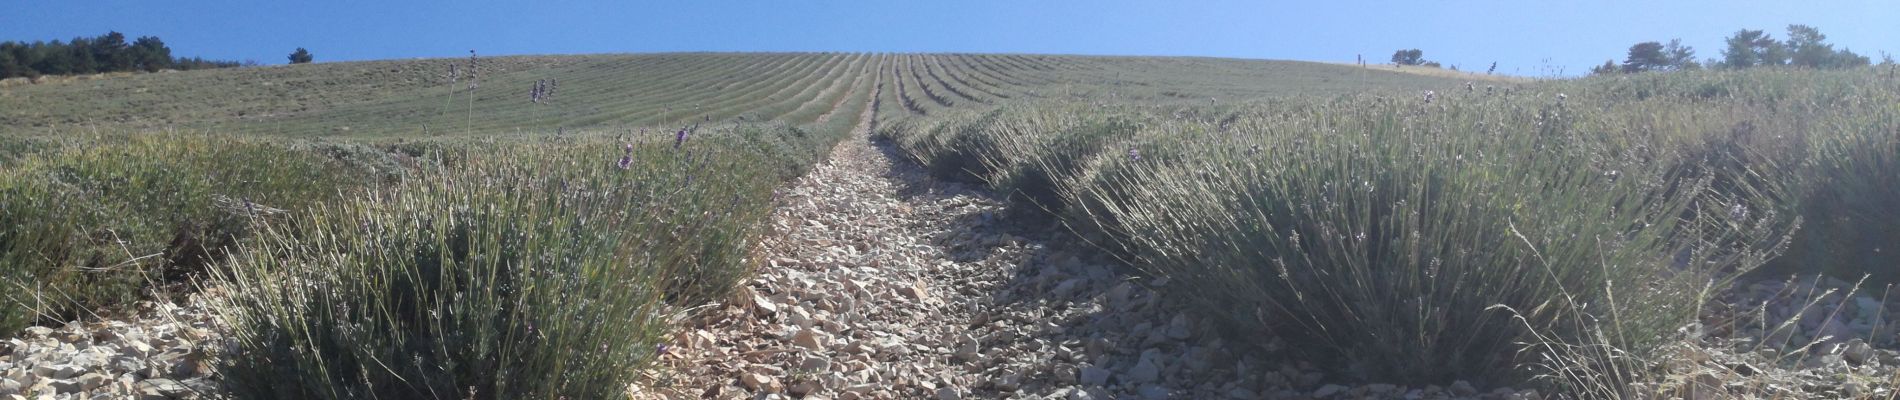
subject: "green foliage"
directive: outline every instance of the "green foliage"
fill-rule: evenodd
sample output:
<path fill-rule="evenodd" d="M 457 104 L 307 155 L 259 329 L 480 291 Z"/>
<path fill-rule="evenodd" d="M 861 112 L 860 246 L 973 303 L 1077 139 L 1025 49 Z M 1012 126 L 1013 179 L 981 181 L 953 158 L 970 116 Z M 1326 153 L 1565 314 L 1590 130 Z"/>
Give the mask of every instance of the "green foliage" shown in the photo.
<path fill-rule="evenodd" d="M 1787 44 L 1791 50 L 1790 65 L 1814 68 L 1838 68 L 1861 67 L 1869 65 L 1869 59 L 1845 49 L 1837 51 L 1833 49 L 1833 45 L 1825 42 L 1827 37 L 1811 26 L 1796 24 L 1788 26 L 1789 38 Z"/>
<path fill-rule="evenodd" d="M 1788 35 L 1787 46 L 1791 48 L 1790 65 L 1813 67 L 1824 67 L 1833 65 L 1834 51 L 1831 44 L 1825 42 L 1826 36 L 1820 33 L 1817 29 L 1807 25 L 1793 24 L 1788 27 Z"/>
<path fill-rule="evenodd" d="M 0 166 L 0 258 L 7 296 L 0 311 L 0 331 L 10 332 L 39 318 L 64 322 L 86 309 L 109 306 L 142 297 L 151 283 L 175 282 L 196 271 L 251 235 L 248 215 L 300 210 L 362 184 L 343 166 L 323 157 L 257 141 L 223 136 L 145 135 L 90 137 L 84 143 L 28 144 L 34 153 Z"/>
<path fill-rule="evenodd" d="M 1830 69 L 1862 67 L 1870 65 L 1872 59 L 1846 49 L 1836 50 L 1826 41 L 1827 37 L 1816 28 L 1808 25 L 1794 24 L 1788 26 L 1788 38 L 1785 42 L 1777 41 L 1760 30 L 1742 30 L 1726 39 L 1728 48 L 1724 51 L 1723 67 L 1741 68 L 1770 65 L 1791 65 L 1811 68 Z"/>
<path fill-rule="evenodd" d="M 1727 47 L 1723 52 L 1723 66 L 1730 68 L 1747 68 L 1757 66 L 1781 65 L 1786 63 L 1789 57 L 1786 46 L 1761 30 L 1750 30 L 1744 29 L 1738 31 L 1733 35 L 1725 39 Z"/>
<path fill-rule="evenodd" d="M 1700 69 L 1701 65 L 1695 60 L 1695 50 L 1690 46 L 1683 45 L 1680 39 L 1672 39 L 1661 52 L 1664 56 L 1662 66 L 1668 70 L 1693 70 Z"/>
<path fill-rule="evenodd" d="M 12 164 L 18 159 L 41 151 L 53 145 L 53 141 L 45 138 L 12 136 L 0 135 L 0 170 L 4 170 L 8 166 Z"/>
<path fill-rule="evenodd" d="M 1622 69 L 1612 60 L 1606 60 L 1604 64 L 1594 67 L 1590 70 L 1592 75 L 1601 75 L 1618 73 Z"/>
<path fill-rule="evenodd" d="M 148 72 L 156 72 L 162 69 L 171 68 L 174 61 L 171 55 L 171 50 L 158 37 L 146 36 L 137 39 L 132 46 L 133 61 L 138 69 Z"/>
<path fill-rule="evenodd" d="M 313 55 L 304 48 L 300 47 L 288 55 L 289 62 L 292 64 L 296 64 L 309 63 L 313 61 Z"/>
<path fill-rule="evenodd" d="M 70 43 L 69 47 L 63 49 L 69 60 L 65 65 L 68 73 L 79 74 L 88 74 L 100 72 L 99 65 L 102 60 L 94 58 L 96 53 L 92 51 L 93 39 L 85 38 L 75 38 Z"/>
<path fill-rule="evenodd" d="M 1694 70 L 1702 67 L 1695 59 L 1695 52 L 1693 47 L 1682 45 L 1680 39 L 1673 39 L 1667 44 L 1656 42 L 1641 42 L 1629 48 L 1625 62 L 1619 67 L 1608 61 L 1602 66 L 1592 68 L 1592 74 L 1605 74 L 1617 72 L 1632 73 L 1655 71 Z"/>
<path fill-rule="evenodd" d="M 1668 58 L 1663 51 L 1663 45 L 1658 42 L 1641 42 L 1629 48 L 1627 57 L 1623 64 L 1622 70 L 1627 73 L 1642 72 L 1664 69 L 1669 64 Z"/>
<path fill-rule="evenodd" d="M 1817 123 L 1830 133 L 1805 140 L 1802 148 L 1795 149 L 1810 157 L 1793 168 L 1800 172 L 1786 178 L 1786 184 L 1798 188 L 1798 194 L 1789 209 L 1802 215 L 1808 222 L 1795 238 L 1786 256 L 1776 259 L 1763 272 L 1779 274 L 1825 274 L 1846 279 L 1857 279 L 1866 274 L 1873 285 L 1900 283 L 1900 262 L 1892 255 L 1900 246 L 1900 222 L 1900 210 L 1893 205 L 1900 204 L 1900 127 L 1900 109 L 1875 107 L 1851 116 L 1826 114 Z M 1900 101 L 1900 96 L 1888 92 L 1863 95 L 1852 100 L 1879 104 Z"/>
<path fill-rule="evenodd" d="M 169 48 L 157 37 L 141 37 L 128 45 L 124 33 L 110 32 L 93 38 L 75 38 L 66 44 L 59 41 L 29 43 L 8 41 L 0 42 L 0 78 L 134 71 L 153 72 L 164 68 L 191 69 L 234 67 L 240 64 L 233 62 L 204 60 L 200 58 L 173 59 Z"/>
<path fill-rule="evenodd" d="M 102 72 L 123 71 L 130 71 L 134 69 L 134 56 L 128 52 L 132 49 L 126 41 L 125 36 L 121 33 L 113 31 L 94 39 L 90 47 L 90 57 L 97 65 L 98 70 Z"/>
<path fill-rule="evenodd" d="M 1422 57 L 1422 50 L 1416 49 L 1411 49 L 1407 50 L 1398 50 L 1391 56 L 1391 62 L 1401 65 L 1421 65 L 1427 62 Z"/>

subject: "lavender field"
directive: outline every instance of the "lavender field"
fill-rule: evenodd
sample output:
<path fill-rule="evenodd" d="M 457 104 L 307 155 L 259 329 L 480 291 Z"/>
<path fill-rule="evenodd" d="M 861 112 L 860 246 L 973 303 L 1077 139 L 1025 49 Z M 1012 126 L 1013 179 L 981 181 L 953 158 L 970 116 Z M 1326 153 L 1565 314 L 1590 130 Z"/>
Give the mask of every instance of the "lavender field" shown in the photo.
<path fill-rule="evenodd" d="M 1537 79 L 1447 70 L 1219 58 L 910 53 L 659 53 L 416 59 L 137 73 L 0 85 L 0 288 L 0 398 L 1487 398 L 1892 398 L 1900 380 L 1900 298 L 1887 296 L 1900 264 L 1900 84 L 1890 67 L 1709 70 Z"/>

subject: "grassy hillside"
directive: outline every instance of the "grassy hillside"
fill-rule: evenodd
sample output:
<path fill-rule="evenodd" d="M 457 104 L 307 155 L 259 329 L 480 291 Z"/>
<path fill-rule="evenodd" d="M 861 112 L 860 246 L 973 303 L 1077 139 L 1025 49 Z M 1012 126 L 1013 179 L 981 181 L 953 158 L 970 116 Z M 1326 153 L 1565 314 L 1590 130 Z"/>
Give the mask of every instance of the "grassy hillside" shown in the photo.
<path fill-rule="evenodd" d="M 1196 58 L 969 55 L 679 53 L 673 54 L 485 57 L 310 64 L 209 71 L 170 72 L 0 88 L 0 134 L 107 132 L 169 130 L 310 137 L 316 136 L 403 137 L 476 134 L 552 133 L 562 130 L 624 131 L 645 126 L 671 126 L 711 120 L 779 120 L 794 124 L 812 123 L 848 95 L 866 96 L 877 82 L 892 88 L 884 95 L 902 110 L 920 113 L 942 108 L 985 105 L 1007 100 L 1044 98 L 1191 99 L 1197 100 L 1335 94 L 1366 90 L 1448 88 L 1463 83 L 1455 78 L 1418 76 L 1320 63 Z M 530 97 L 537 81 L 554 81 L 553 95 L 536 104 Z"/>
<path fill-rule="evenodd" d="M 225 375 L 234 392 L 255 397 L 394 397 L 475 390 L 482 397 L 602 397 L 623 389 L 665 328 L 664 313 L 723 297 L 760 262 L 752 256 L 779 184 L 804 172 L 854 128 L 870 127 L 943 178 L 989 184 L 1029 217 L 1057 220 L 1154 277 L 1167 277 L 1240 338 L 1278 334 L 1340 377 L 1425 384 L 1468 378 L 1491 384 L 1537 379 L 1580 394 L 1628 396 L 1624 382 L 1644 379 L 1672 338 L 1732 281 L 1755 270 L 1896 281 L 1894 204 L 1900 203 L 1900 83 L 1873 71 L 1756 70 L 1634 75 L 1547 82 L 1302 62 L 1194 58 L 960 54 L 765 54 L 681 53 L 374 61 L 145 74 L 0 87 L 0 277 L 10 289 L 0 329 L 70 320 L 87 309 L 121 304 L 157 287 L 205 278 L 229 291 L 219 306 L 244 351 Z M 377 366 L 380 359 L 416 359 L 414 368 Z M 1892 347 L 1900 338 L 1869 335 L 1868 342 Z M 615 349 L 610 358 L 577 349 Z"/>
<path fill-rule="evenodd" d="M 403 398 L 464 392 L 475 398 L 602 398 L 622 392 L 654 350 L 670 312 L 727 296 L 760 262 L 753 256 L 780 184 L 808 169 L 853 129 L 1038 102 L 1201 103 L 1339 95 L 1370 90 L 1445 90 L 1462 81 L 1314 63 L 1181 58 L 829 53 L 825 54 L 673 54 L 471 58 L 333 63 L 130 75 L 0 87 L 0 286 L 0 331 L 11 333 L 28 324 L 55 324 L 197 283 L 220 287 L 214 306 L 237 346 L 220 375 L 229 391 L 242 398 Z"/>
<path fill-rule="evenodd" d="M 249 231 L 213 206 L 214 198 L 302 206 L 347 200 L 353 191 L 377 192 L 432 164 L 458 166 L 467 146 L 489 143 L 532 143 L 565 132 L 584 141 L 674 145 L 758 131 L 792 138 L 751 138 L 743 147 L 767 156 L 782 171 L 799 171 L 866 115 L 883 122 L 915 120 L 928 115 L 1042 101 L 1193 102 L 1336 95 L 1373 89 L 1404 90 L 1454 87 L 1457 81 L 1315 63 L 1195 58 L 934 54 L 760 54 L 684 53 L 670 54 L 430 59 L 316 64 L 126 75 L 0 88 L 0 165 L 9 166 L 9 218 L 57 225 L 14 224 L 0 235 L 0 246 L 22 261 L 14 270 L 57 286 L 75 306 L 90 307 L 134 298 L 148 271 L 162 271 L 175 280 L 200 269 Z M 317 176 L 231 183 L 234 170 L 271 174 L 267 159 L 295 166 Z M 56 194 L 91 206 L 44 215 L 45 199 Z M 74 307 L 35 305 L 64 318 Z M 165 131 L 164 141 L 125 135 Z M 162 195 L 175 202 L 155 205 L 138 199 Z"/>

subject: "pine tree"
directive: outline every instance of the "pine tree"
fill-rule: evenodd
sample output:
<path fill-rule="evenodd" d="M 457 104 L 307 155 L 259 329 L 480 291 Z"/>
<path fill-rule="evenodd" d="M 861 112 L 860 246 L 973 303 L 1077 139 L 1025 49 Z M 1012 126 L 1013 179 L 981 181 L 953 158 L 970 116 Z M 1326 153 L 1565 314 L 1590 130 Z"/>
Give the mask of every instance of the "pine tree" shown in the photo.
<path fill-rule="evenodd" d="M 304 48 L 299 47 L 292 53 L 288 57 L 291 64 L 309 63 L 313 61 L 313 55 Z"/>
<path fill-rule="evenodd" d="M 169 48 L 159 38 L 148 36 L 139 38 L 132 44 L 133 57 L 136 68 L 149 72 L 155 72 L 159 70 L 172 67 L 173 61 Z"/>
<path fill-rule="evenodd" d="M 1652 41 L 1635 44 L 1629 48 L 1626 60 L 1622 66 L 1622 71 L 1626 73 L 1643 72 L 1664 69 L 1669 62 L 1663 51 L 1664 47 L 1661 43 Z"/>

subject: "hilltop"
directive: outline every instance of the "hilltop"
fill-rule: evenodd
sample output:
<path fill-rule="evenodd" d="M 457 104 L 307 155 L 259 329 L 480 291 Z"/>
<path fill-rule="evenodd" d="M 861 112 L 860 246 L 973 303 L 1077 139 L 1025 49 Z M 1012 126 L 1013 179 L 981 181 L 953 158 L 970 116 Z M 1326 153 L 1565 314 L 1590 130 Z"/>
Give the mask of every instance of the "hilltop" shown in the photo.
<path fill-rule="evenodd" d="M 868 96 L 872 79 L 886 77 L 887 98 L 918 114 L 955 105 L 993 104 L 1018 99 L 1119 99 L 1129 101 L 1207 100 L 1351 93 L 1371 89 L 1445 89 L 1463 84 L 1461 78 L 1370 71 L 1324 63 L 1203 58 L 945 54 L 779 53 L 669 53 L 661 54 L 481 57 L 327 63 L 142 74 L 0 88 L 0 134 L 167 130 L 294 136 L 366 136 L 489 135 L 570 130 L 608 131 L 729 120 L 779 120 L 794 124 L 813 123 L 847 96 Z M 536 103 L 532 97 L 536 82 L 548 82 L 551 95 Z"/>

